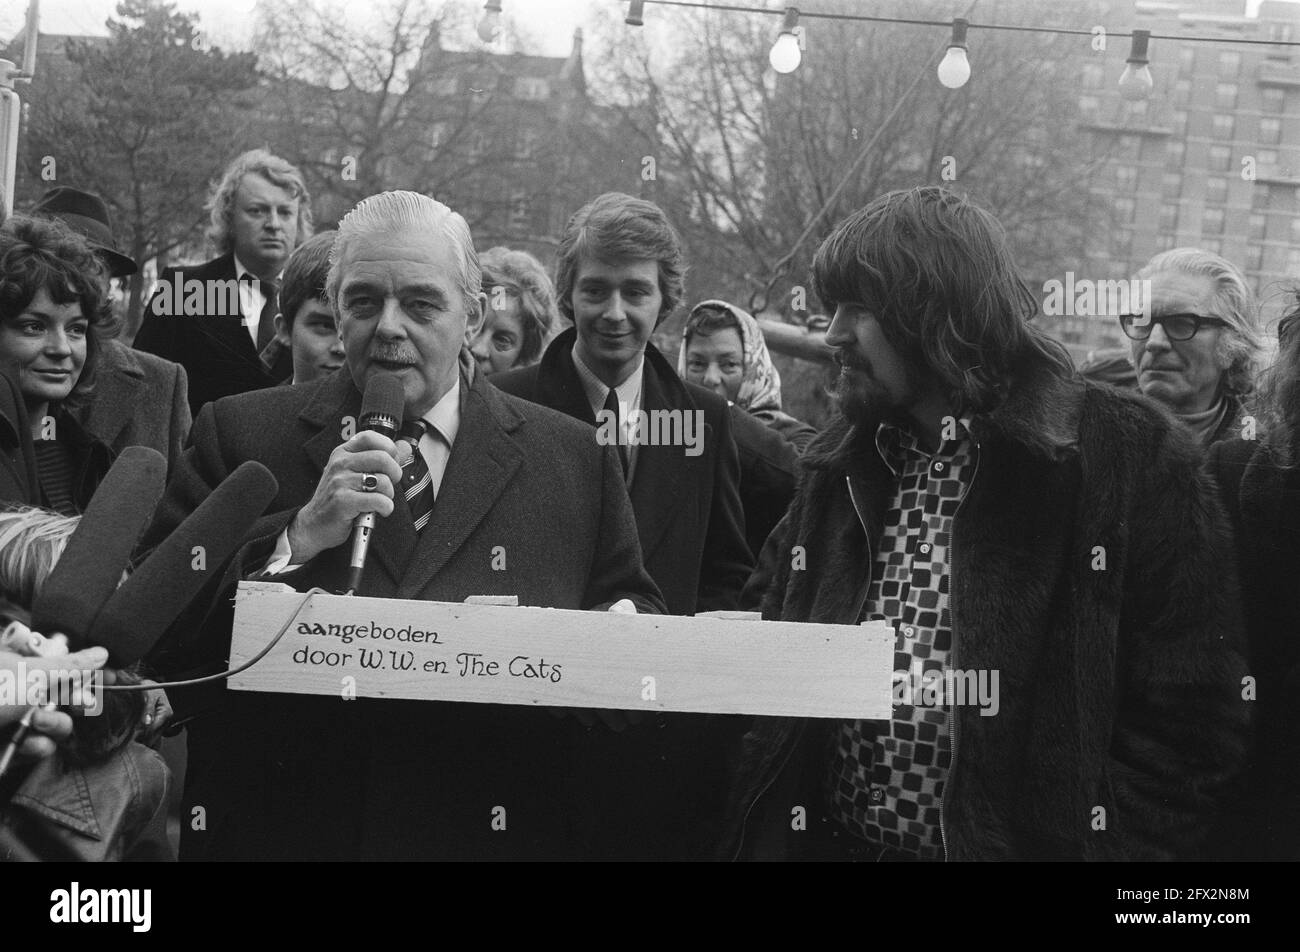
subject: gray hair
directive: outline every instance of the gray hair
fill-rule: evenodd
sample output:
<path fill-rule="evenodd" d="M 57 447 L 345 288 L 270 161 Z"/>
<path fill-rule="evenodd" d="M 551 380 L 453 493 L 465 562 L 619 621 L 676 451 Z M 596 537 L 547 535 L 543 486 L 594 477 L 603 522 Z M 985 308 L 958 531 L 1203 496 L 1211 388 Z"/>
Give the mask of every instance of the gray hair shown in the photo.
<path fill-rule="evenodd" d="M 310 206 L 310 196 L 301 173 L 296 166 L 264 149 L 243 152 L 227 166 L 220 181 L 213 188 L 206 208 L 209 212 L 210 224 L 206 233 L 220 254 L 226 254 L 233 249 L 232 221 L 236 191 L 247 174 L 259 174 L 272 184 L 289 192 L 298 201 L 297 226 L 297 243 L 301 243 L 312 236 L 312 214 Z"/>
<path fill-rule="evenodd" d="M 481 292 L 481 269 L 467 222 L 461 215 L 435 199 L 412 191 L 387 191 L 362 199 L 339 223 L 337 236 L 330 252 L 326 292 L 337 313 L 337 293 L 342 279 L 341 266 L 350 245 L 359 238 L 376 232 L 393 233 L 407 231 L 426 233 L 449 243 L 454 250 L 457 263 L 457 281 L 467 307 Z"/>
<path fill-rule="evenodd" d="M 1220 338 L 1217 356 L 1225 366 L 1224 387 L 1230 393 L 1245 395 L 1252 391 L 1263 360 L 1264 340 L 1259 326 L 1257 303 L 1240 269 L 1221 256 L 1198 248 L 1182 247 L 1159 253 L 1137 272 L 1137 279 L 1145 279 L 1162 272 L 1176 272 L 1207 277 L 1214 283 L 1215 315 L 1228 324 Z"/>

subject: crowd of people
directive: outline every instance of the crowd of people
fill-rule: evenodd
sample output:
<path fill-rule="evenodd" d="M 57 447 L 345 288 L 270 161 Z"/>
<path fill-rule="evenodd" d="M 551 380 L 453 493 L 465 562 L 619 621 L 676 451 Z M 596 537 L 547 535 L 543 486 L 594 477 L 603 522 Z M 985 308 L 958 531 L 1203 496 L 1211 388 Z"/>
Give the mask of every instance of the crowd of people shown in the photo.
<path fill-rule="evenodd" d="M 310 193 L 293 164 L 260 149 L 235 158 L 209 198 L 214 260 L 164 272 L 132 344 L 123 343 L 110 282 L 139 268 L 117 248 L 104 198 L 62 186 L 0 226 L 0 676 L 38 668 L 56 679 L 101 670 L 105 684 L 136 685 L 91 715 L 91 699 L 0 704 L 0 857 L 167 860 L 170 770 L 157 751 L 161 732 L 184 732 L 187 756 L 179 805 L 180 859 L 780 859 L 897 860 L 1300 858 L 1299 597 L 1290 579 L 1300 555 L 1300 305 L 1280 323 L 1278 357 L 1267 367 L 1258 307 L 1239 268 L 1215 254 L 1187 247 L 1159 254 L 1135 275 L 1152 289 L 1141 312 L 1115 315 L 1132 353 L 1081 372 L 1034 319 L 1040 310 L 993 215 L 941 186 L 887 193 L 836 225 L 815 254 L 811 277 L 839 369 L 832 420 L 819 430 L 782 410 L 781 379 L 755 317 L 732 303 L 707 297 L 688 309 L 675 366 L 652 337 L 686 303 L 683 242 L 659 206 L 618 192 L 598 196 L 576 211 L 561 235 L 553 276 L 528 252 L 496 246 L 478 253 L 464 218 L 429 196 L 394 190 L 363 199 L 332 230 L 313 233 Z M 165 691 L 152 684 L 216 676 L 229 668 L 234 584 L 268 578 L 301 590 L 347 591 L 351 526 L 365 512 L 379 516 L 360 590 L 366 596 L 456 602 L 480 595 L 516 596 L 519 604 L 622 614 L 754 610 L 765 619 L 845 625 L 882 620 L 895 631 L 894 674 L 995 673 L 1000 695 L 993 717 L 951 696 L 897 699 L 889 720 L 845 720 L 569 709 L 232 691 L 218 678 Z M 107 512 L 130 486 L 110 476 L 128 447 L 157 451 L 167 485 L 123 575 L 183 526 L 242 463 L 257 462 L 276 478 L 274 497 L 195 596 L 165 619 L 139 663 L 77 631 L 39 631 L 41 592 L 92 503 Z M 405 423 L 396 438 L 340 425 L 358 417 L 368 382 L 384 376 L 401 384 Z M 664 410 L 704 422 L 698 453 L 635 438 L 635 417 Z M 509 545 L 509 572 L 493 571 L 494 547 Z M 505 831 L 490 821 L 501 804 L 511 816 Z M 620 439 L 596 438 L 610 419 Z"/>

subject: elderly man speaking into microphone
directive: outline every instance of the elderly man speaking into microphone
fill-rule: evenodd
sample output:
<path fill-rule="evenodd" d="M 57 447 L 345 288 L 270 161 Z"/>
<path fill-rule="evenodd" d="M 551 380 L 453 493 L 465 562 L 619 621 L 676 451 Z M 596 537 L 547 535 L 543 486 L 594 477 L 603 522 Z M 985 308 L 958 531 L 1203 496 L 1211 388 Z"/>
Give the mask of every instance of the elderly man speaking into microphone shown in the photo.
<path fill-rule="evenodd" d="M 642 566 L 634 521 L 615 450 L 598 445 L 592 430 L 563 415 L 503 394 L 483 380 L 465 346 L 485 317 L 479 267 L 465 219 L 437 201 L 412 192 L 385 192 L 362 201 L 341 221 L 326 286 L 344 338 L 347 366 L 311 384 L 252 392 L 216 401 L 201 412 L 147 542 L 164 536 L 242 461 L 258 460 L 275 474 L 280 492 L 224 575 L 221 592 L 208 592 L 168 637 L 154 662 L 176 677 L 225 669 L 231 626 L 229 589 L 240 577 L 271 577 L 299 588 L 346 589 L 354 520 L 371 511 L 377 520 L 358 594 L 455 602 L 483 594 L 517 595 L 521 605 L 663 612 L 662 597 Z M 568 738 L 584 728 L 574 720 L 523 707 L 230 692 L 223 687 L 210 693 L 180 692 L 176 707 L 189 721 L 189 766 L 183 812 L 182 859 L 431 859 L 566 858 L 593 805 L 576 783 Z M 396 441 L 368 429 L 353 434 L 368 382 L 384 374 L 401 383 L 404 423 Z M 492 822 L 500 807 L 509 818 L 504 830 Z"/>

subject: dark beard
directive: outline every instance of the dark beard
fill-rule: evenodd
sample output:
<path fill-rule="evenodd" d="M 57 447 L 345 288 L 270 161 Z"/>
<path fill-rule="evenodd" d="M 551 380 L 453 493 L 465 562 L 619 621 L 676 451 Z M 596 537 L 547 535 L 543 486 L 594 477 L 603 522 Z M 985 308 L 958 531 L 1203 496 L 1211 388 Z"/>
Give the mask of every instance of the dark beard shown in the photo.
<path fill-rule="evenodd" d="M 849 423 L 861 427 L 887 421 L 901 423 L 907 420 L 907 408 L 903 405 L 895 403 L 886 392 L 870 382 L 865 385 L 839 375 L 827 390 L 833 404 Z"/>

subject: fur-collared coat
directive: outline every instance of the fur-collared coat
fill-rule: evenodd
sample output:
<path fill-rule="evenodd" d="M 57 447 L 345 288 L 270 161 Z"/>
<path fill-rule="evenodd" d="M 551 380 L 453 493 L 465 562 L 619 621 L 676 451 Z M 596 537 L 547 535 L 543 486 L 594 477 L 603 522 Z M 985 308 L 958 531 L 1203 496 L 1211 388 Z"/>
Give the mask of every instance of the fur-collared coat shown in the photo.
<path fill-rule="evenodd" d="M 1189 433 L 1142 398 L 1060 376 L 1044 368 L 1025 368 L 1001 406 L 971 423 L 980 458 L 969 493 L 955 520 L 951 580 L 955 667 L 1000 672 L 1000 710 L 983 717 L 975 707 L 955 708 L 953 764 L 945 790 L 944 830 L 949 859 L 1165 859 L 1194 854 L 1207 828 L 1219 794 L 1243 765 L 1251 705 L 1241 697 L 1245 666 L 1230 528 Z M 873 444 L 874 422 L 855 429 L 841 419 L 829 428 L 803 458 L 805 473 L 791 509 L 770 538 L 746 594 L 769 619 L 857 624 L 894 482 Z M 805 806 L 809 830 L 825 811 L 818 783 L 826 768 L 824 738 L 837 722 L 760 718 L 745 739 L 724 832 L 723 855 L 778 859 L 790 849 L 792 807 Z M 792 546 L 805 548 L 806 569 L 792 570 Z"/>

